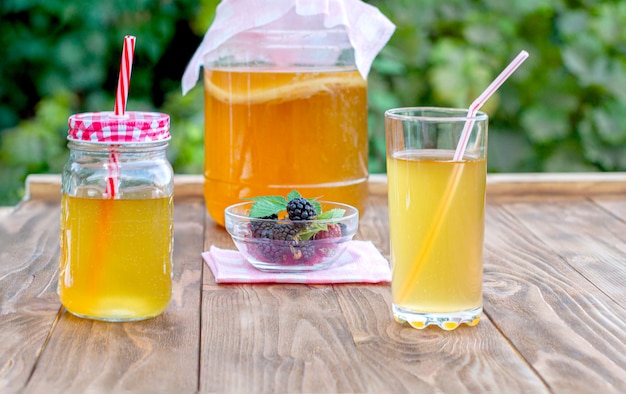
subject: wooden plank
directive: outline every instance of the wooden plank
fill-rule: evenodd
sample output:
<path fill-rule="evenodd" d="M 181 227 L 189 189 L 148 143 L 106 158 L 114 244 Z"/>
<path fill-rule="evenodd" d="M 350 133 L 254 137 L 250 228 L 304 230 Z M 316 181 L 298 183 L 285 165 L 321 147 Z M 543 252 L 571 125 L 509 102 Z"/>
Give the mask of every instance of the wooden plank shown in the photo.
<path fill-rule="evenodd" d="M 37 358 L 44 347 L 49 333 L 58 315 L 59 307 L 54 278 L 57 272 L 59 243 L 59 222 L 60 210 L 58 205 L 39 201 L 24 203 L 0 222 L 0 332 L 2 336 L 0 343 L 0 392 L 7 393 L 20 392 L 27 382 L 37 362 Z"/>
<path fill-rule="evenodd" d="M 8 206 L 3 206 L 1 207 L 0 208 L 0 220 L 9 215 L 15 208 L 16 207 Z"/>
<path fill-rule="evenodd" d="M 577 200 L 566 202 L 523 202 L 506 204 L 505 209 L 513 215 L 532 233 L 574 269 L 626 310 L 626 269 L 624 263 L 626 259 L 626 223 L 599 206 L 586 200 Z"/>
<path fill-rule="evenodd" d="M 371 194 L 368 199 L 368 203 L 364 211 L 361 215 L 359 221 L 359 230 L 355 236 L 355 239 L 366 240 L 372 241 L 374 244 L 387 259 L 390 253 L 389 248 L 388 217 L 387 200 L 386 191 L 384 195 L 378 194 Z"/>
<path fill-rule="evenodd" d="M 600 206 L 605 210 L 621 220 L 621 221 L 626 222 L 626 195 L 622 195 L 620 196 L 612 196 L 614 197 L 602 196 L 592 197 L 592 201 L 593 201 Z"/>
<path fill-rule="evenodd" d="M 61 197 L 61 174 L 31 174 L 27 176 L 25 184 L 26 188 L 23 200 L 27 201 L 30 200 L 59 201 Z"/>
<path fill-rule="evenodd" d="M 515 174 L 487 174 L 487 196 L 506 195 L 548 195 L 552 196 L 561 195 L 626 195 L 626 172 L 614 172 L 612 173 L 537 173 Z"/>
<path fill-rule="evenodd" d="M 109 323 L 77 318 L 66 312 L 60 318 L 28 386 L 33 392 L 47 392 L 51 387 L 60 392 L 100 392 L 123 391 L 158 392 L 196 392 L 198 385 L 199 356 L 198 352 L 200 295 L 202 266 L 200 252 L 202 248 L 204 207 L 200 199 L 181 201 L 175 205 L 173 275 L 173 295 L 171 303 L 163 314 L 151 320 L 127 323 Z"/>
<path fill-rule="evenodd" d="M 281 285 L 217 285 L 210 270 L 206 268 L 202 305 L 201 382 L 200 391 L 206 392 L 366 392 L 365 379 L 358 367 L 358 354 L 347 329 L 342 312 L 331 286 Z M 224 229 L 215 225 L 212 219 L 207 215 L 205 251 L 213 244 L 219 247 L 234 248 L 232 242 Z"/>
<path fill-rule="evenodd" d="M 549 391 L 541 380 L 485 315 L 476 327 L 462 326 L 451 332 L 435 329 L 417 330 L 393 321 L 391 310 L 391 296 L 389 286 L 352 286 L 335 286 L 338 296 L 360 356 L 360 362 L 355 367 L 363 368 L 363 374 L 367 376 L 367 387 L 370 392 L 503 392 L 511 393 L 522 392 L 544 393 Z M 491 309 L 491 305 L 487 302 L 484 308 Z"/>
<path fill-rule="evenodd" d="M 177 174 L 174 178 L 174 194 L 176 199 L 182 199 L 203 197 L 204 176 L 200 175 L 195 175 Z"/>
<path fill-rule="evenodd" d="M 560 392 L 587 392 L 591 386 L 596 392 L 626 392 L 626 355 L 623 351 L 626 340 L 626 311 L 613 300 L 601 292 L 590 282 L 552 250 L 562 240 L 548 239 L 533 234 L 543 234 L 540 229 L 556 218 L 543 215 L 545 206 L 528 207 L 536 212 L 535 218 L 524 217 L 523 213 L 515 207 L 490 204 L 487 208 L 485 251 L 485 298 L 492 306 L 487 312 L 492 321 L 540 375 L 550 388 Z M 572 233 L 560 231 L 555 237 L 564 238 Z M 568 217 L 568 205 L 562 207 L 562 217 Z M 572 242 L 573 251 L 581 249 Z"/>
<path fill-rule="evenodd" d="M 370 195 L 378 196 L 382 195 L 387 196 L 387 178 L 386 174 L 370 174 L 368 178 L 368 190 Z"/>
<path fill-rule="evenodd" d="M 205 288 L 203 300 L 201 391 L 206 392 L 364 392 L 366 379 L 359 368 L 358 355 L 347 330 L 341 309 L 331 286 L 279 285 L 223 285 Z"/>

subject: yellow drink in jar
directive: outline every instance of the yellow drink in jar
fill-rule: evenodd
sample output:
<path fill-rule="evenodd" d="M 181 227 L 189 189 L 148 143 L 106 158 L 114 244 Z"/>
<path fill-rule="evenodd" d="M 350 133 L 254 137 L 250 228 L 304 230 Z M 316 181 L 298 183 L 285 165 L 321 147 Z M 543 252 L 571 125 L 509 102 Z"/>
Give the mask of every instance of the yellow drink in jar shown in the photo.
<path fill-rule="evenodd" d="M 469 311 L 482 307 L 482 255 L 484 222 L 486 159 L 466 157 L 461 162 L 452 162 L 453 151 L 437 150 L 409 150 L 397 152 L 386 161 L 389 184 L 389 199 L 390 237 L 393 269 L 392 294 L 394 305 L 411 312 L 420 313 L 439 313 Z M 449 181 L 457 179 L 456 187 L 449 188 Z"/>
<path fill-rule="evenodd" d="M 61 258 L 58 291 L 62 304 L 74 315 L 105 320 L 140 320 L 158 315 L 166 308 L 171 298 L 172 214 L 173 210 L 172 197 L 134 200 L 130 199 L 94 199 L 74 197 L 63 195 L 61 226 Z"/>
<path fill-rule="evenodd" d="M 295 188 L 305 195 L 346 203 L 363 210 L 367 193 L 368 157 L 367 112 L 367 83 L 356 70 L 300 71 L 296 72 L 250 69 L 223 70 L 219 69 L 205 69 L 205 201 L 209 212 L 215 221 L 224 225 L 224 208 L 244 198 L 265 195 L 286 195 Z"/>

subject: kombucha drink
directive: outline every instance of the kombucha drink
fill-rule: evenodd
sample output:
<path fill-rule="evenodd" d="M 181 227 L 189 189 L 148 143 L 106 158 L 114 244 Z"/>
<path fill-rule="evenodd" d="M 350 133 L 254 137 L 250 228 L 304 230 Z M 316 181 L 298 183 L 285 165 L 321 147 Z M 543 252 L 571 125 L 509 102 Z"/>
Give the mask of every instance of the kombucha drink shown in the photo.
<path fill-rule="evenodd" d="M 387 160 L 388 183 L 394 186 L 389 189 L 390 238 L 393 264 L 392 295 L 394 305 L 410 312 L 426 314 L 469 311 L 482 308 L 482 256 L 484 221 L 486 158 L 474 159 L 466 157 L 462 161 L 452 162 L 453 151 L 431 150 L 410 150 L 397 152 Z M 454 188 L 448 189 L 448 183 L 455 178 L 459 181 Z M 448 200 L 446 196 L 447 190 L 452 190 Z"/>
<path fill-rule="evenodd" d="M 362 210 L 367 196 L 368 152 L 367 117 L 367 84 L 358 71 L 351 68 L 293 72 L 244 68 L 240 69 L 205 69 L 205 200 L 208 211 L 216 222 L 223 226 L 225 208 L 246 198 L 262 195 L 286 195 L 295 188 L 305 196 L 351 204 Z"/>
<path fill-rule="evenodd" d="M 148 199 L 90 199 L 63 195 L 61 226 L 61 259 L 58 291 L 63 305 L 72 313 L 79 316 L 111 321 L 122 320 L 139 320 L 159 315 L 167 306 L 171 297 L 172 211 L 172 197 Z"/>

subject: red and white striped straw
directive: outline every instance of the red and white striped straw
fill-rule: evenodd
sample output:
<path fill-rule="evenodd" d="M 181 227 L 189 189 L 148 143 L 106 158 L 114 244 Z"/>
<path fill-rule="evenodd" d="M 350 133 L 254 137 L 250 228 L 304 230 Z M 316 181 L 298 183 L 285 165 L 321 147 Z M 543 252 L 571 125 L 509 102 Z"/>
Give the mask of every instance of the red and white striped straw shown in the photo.
<path fill-rule="evenodd" d="M 118 196 L 119 188 L 119 169 L 118 156 L 117 151 L 112 147 L 109 154 L 108 165 L 108 175 L 106 185 L 106 192 L 110 198 L 114 199 Z"/>
<path fill-rule="evenodd" d="M 522 50 L 482 93 L 469 107 L 467 117 L 469 118 L 465 124 L 453 158 L 454 161 L 460 161 L 465 152 L 472 129 L 475 122 L 473 118 L 481 107 L 529 56 L 528 52 Z"/>
<path fill-rule="evenodd" d="M 118 81 L 116 98 L 114 111 L 115 115 L 124 115 L 126 110 L 126 105 L 130 83 L 134 53 L 136 37 L 128 35 L 124 37 L 124 39 L 122 55 L 120 65 L 120 69 Z"/>
<path fill-rule="evenodd" d="M 126 113 L 126 105 L 130 84 L 136 37 L 127 35 L 124 39 L 116 96 L 114 111 L 115 115 L 122 116 Z M 115 148 L 111 147 L 108 163 L 108 175 L 106 185 L 106 192 L 110 199 L 114 199 L 118 197 L 119 189 L 119 165 L 118 154 Z"/>

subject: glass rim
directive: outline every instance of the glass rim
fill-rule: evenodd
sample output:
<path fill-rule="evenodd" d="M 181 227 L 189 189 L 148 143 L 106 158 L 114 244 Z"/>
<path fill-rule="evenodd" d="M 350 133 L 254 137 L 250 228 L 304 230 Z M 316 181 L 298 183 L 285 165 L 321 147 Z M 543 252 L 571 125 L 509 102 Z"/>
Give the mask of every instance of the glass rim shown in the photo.
<path fill-rule="evenodd" d="M 475 115 L 471 117 L 466 116 L 469 109 L 464 108 L 442 107 L 422 106 L 424 107 L 417 106 L 413 107 L 404 107 L 385 110 L 384 117 L 389 119 L 398 120 L 440 121 L 465 122 L 469 120 L 480 121 L 484 121 L 488 119 L 488 115 L 484 112 L 478 110 Z M 420 114 L 428 111 L 440 114 L 443 116 Z"/>

